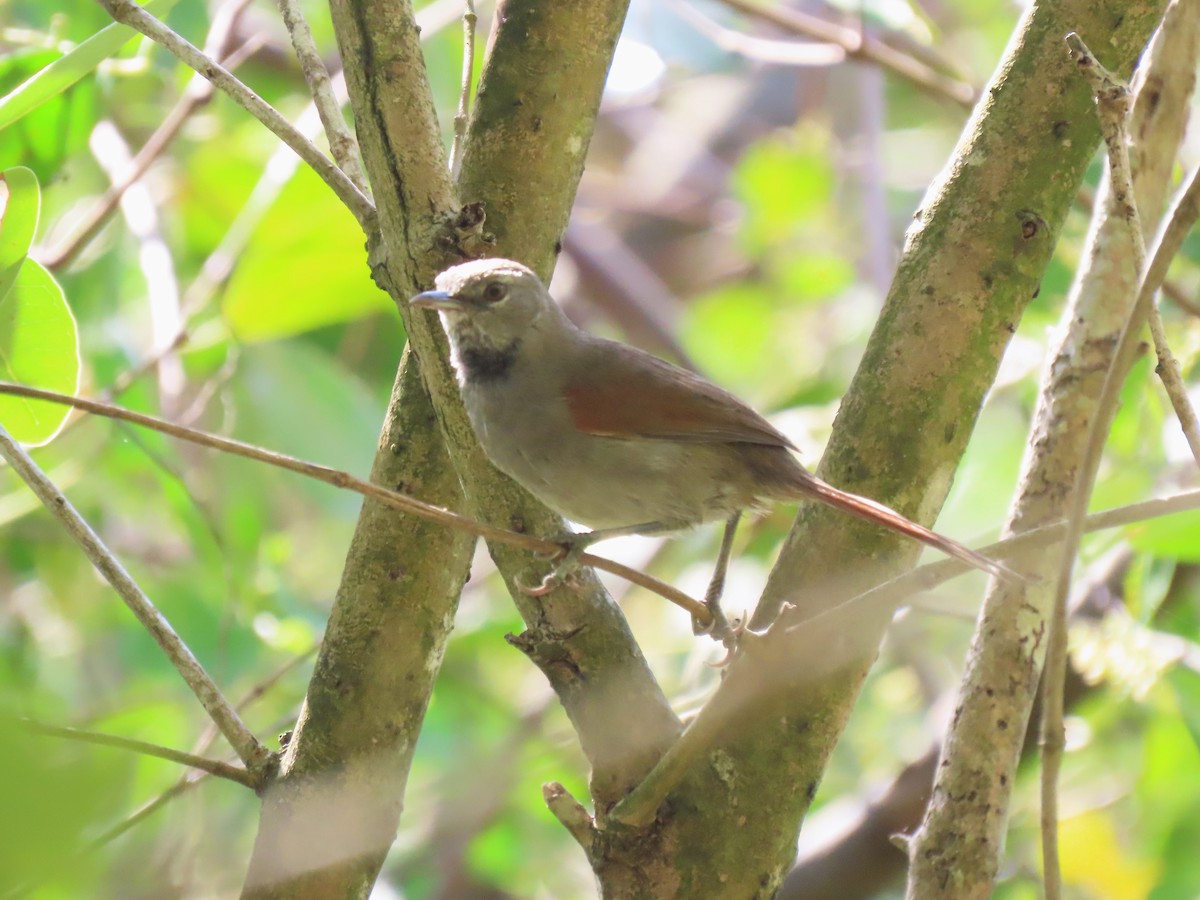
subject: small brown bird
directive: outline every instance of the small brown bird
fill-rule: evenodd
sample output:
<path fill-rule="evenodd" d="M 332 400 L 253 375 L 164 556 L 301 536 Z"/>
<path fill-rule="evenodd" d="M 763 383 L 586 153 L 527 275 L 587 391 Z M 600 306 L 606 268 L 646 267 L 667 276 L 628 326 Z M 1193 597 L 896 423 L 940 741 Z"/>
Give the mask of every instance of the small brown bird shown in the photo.
<path fill-rule="evenodd" d="M 439 310 L 446 328 L 466 410 L 483 449 L 493 463 L 557 513 L 596 530 L 563 538 L 569 554 L 550 579 L 563 572 L 589 544 L 617 535 L 667 533 L 723 518 L 727 523 L 717 567 L 706 597 L 716 615 L 735 526 L 742 511 L 780 501 L 816 500 L 925 543 L 986 572 L 1012 577 L 1010 570 L 872 500 L 837 489 L 810 474 L 792 457 L 790 441 L 752 409 L 709 381 L 630 346 L 590 335 L 573 326 L 531 269 L 508 259 L 481 259 L 450 267 L 436 278 L 437 289 L 413 296 L 411 306 Z"/>

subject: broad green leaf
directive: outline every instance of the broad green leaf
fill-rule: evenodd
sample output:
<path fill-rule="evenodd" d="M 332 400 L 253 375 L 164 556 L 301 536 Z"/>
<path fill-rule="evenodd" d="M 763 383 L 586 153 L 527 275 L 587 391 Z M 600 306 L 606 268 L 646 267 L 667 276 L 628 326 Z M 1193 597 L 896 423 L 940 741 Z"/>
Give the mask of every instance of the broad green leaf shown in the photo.
<path fill-rule="evenodd" d="M 117 53 L 138 32 L 127 26 L 113 23 L 82 42 L 72 50 L 47 66 L 0 99 L 0 131 L 66 90 L 93 71 L 103 60 Z M 147 10 L 161 17 L 174 4 L 176 0 L 148 0 L 143 5 Z"/>
<path fill-rule="evenodd" d="M 1183 562 L 1200 562 L 1200 511 L 1189 511 L 1132 525 L 1126 529 L 1126 534 L 1131 545 L 1138 550 L 1176 559 Z"/>
<path fill-rule="evenodd" d="M 1196 744 L 1200 748 L 1200 675 L 1185 665 L 1176 665 L 1168 673 L 1167 680 L 1173 690 L 1178 706 L 1179 715 Z"/>
<path fill-rule="evenodd" d="M 64 167 L 72 154 L 86 151 L 88 137 L 103 113 L 96 79 L 85 78 L 66 90 L 44 102 L 4 130 L 0 139 L 0 168 L 22 165 L 31 167 L 45 183 L 63 174 Z M 19 86 L 63 55 L 62 51 L 56 49 L 34 48 L 16 52 L 0 60 L 0 96 Z"/>
<path fill-rule="evenodd" d="M 26 256 L 36 229 L 41 199 L 35 174 L 25 167 L 15 167 L 0 174 L 0 199 L 4 204 L 0 219 L 0 378 L 68 393 L 77 391 L 80 366 L 77 327 L 60 286 L 45 268 Z M 11 396 L 0 396 L 0 422 L 15 439 L 34 446 L 49 441 L 62 425 L 70 411 L 68 407 Z"/>
<path fill-rule="evenodd" d="M 0 173 L 0 301 L 6 295 L 14 282 L 31 245 L 36 227 L 39 213 L 39 196 L 38 183 L 33 171 L 25 167 L 15 167 Z"/>
<path fill-rule="evenodd" d="M 769 139 L 750 148 L 738 165 L 734 175 L 734 188 L 746 207 L 742 232 L 751 251 L 760 251 L 793 238 L 805 227 L 827 212 L 831 200 L 834 174 L 823 135 L 814 130 L 788 139 Z"/>
<path fill-rule="evenodd" d="M 0 300 L 0 371 L 4 379 L 70 394 L 77 391 L 80 368 L 77 326 L 60 287 L 48 271 L 34 260 L 25 259 L 8 294 Z M 16 440 L 28 445 L 45 444 L 58 432 L 70 411 L 69 407 L 12 396 L 0 396 L 0 422 Z"/>
<path fill-rule="evenodd" d="M 393 309 L 392 301 L 370 280 L 363 233 L 346 209 L 307 166 L 300 169 L 262 222 L 255 237 L 238 264 L 225 297 L 223 312 L 232 332 L 243 341 L 271 340 Z"/>

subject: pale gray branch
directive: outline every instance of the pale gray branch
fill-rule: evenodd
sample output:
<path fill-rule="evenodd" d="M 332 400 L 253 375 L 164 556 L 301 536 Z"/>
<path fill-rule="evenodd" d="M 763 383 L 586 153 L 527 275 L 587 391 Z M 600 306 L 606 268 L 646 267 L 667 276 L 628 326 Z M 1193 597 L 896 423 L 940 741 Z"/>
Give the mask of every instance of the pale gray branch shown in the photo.
<path fill-rule="evenodd" d="M 255 789 L 261 782 L 261 777 L 244 768 L 182 751 L 134 739 L 70 727 L 56 726 L 27 719 L 20 719 L 21 725 L 33 733 L 103 746 L 116 748 L 177 763 Z"/>
<path fill-rule="evenodd" d="M 457 181 L 460 174 L 467 133 L 474 68 L 477 17 L 474 0 L 465 0 L 466 8 L 462 16 L 464 43 L 461 83 L 458 107 L 453 122 L 453 139 L 449 161 L 452 180 Z"/>
<path fill-rule="evenodd" d="M 369 196 L 369 189 L 361 164 L 357 142 L 347 126 L 340 104 L 335 96 L 329 73 L 316 47 L 312 34 L 297 0 L 277 0 L 278 6 L 318 112 L 335 162 L 364 196 Z"/>
<path fill-rule="evenodd" d="M 274 108 L 233 75 L 132 0 L 97 0 L 116 21 L 129 26 L 167 49 L 184 63 L 209 80 L 255 117 L 286 144 L 318 174 L 350 210 L 367 234 L 375 230 L 375 209 L 373 204 L 338 166 L 302 135 Z"/>
<path fill-rule="evenodd" d="M 0 453 L 80 546 L 93 564 L 115 589 L 130 609 L 159 645 L 246 765 L 252 772 L 261 769 L 270 758 L 270 753 L 253 735 L 186 645 L 121 564 L 64 496 L 19 444 L 0 425 Z"/>
<path fill-rule="evenodd" d="M 272 465 L 361 495 L 440 524 L 551 558 L 564 552 L 561 545 L 529 535 L 490 526 L 462 515 L 358 478 L 346 472 L 132 411 L 109 403 L 66 395 L 51 391 L 0 381 L 0 393 L 27 397 L 70 406 L 98 415 L 130 422 L 202 446 Z M 703 604 L 675 588 L 634 569 L 611 560 L 585 553 L 578 558 L 582 564 L 607 571 L 658 594 L 686 611 L 705 626 L 712 621 L 711 614 Z"/>

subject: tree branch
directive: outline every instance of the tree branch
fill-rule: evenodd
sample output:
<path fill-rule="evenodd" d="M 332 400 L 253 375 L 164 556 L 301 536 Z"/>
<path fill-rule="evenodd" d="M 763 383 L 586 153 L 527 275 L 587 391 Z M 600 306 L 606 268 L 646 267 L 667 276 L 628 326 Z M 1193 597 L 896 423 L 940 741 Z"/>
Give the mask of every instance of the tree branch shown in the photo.
<path fill-rule="evenodd" d="M 0 453 L 83 550 L 91 562 L 112 586 L 158 644 L 250 771 L 257 773 L 270 761 L 271 755 L 249 730 L 195 657 L 155 606 L 64 496 L 5 429 L 0 425 Z"/>
<path fill-rule="evenodd" d="M 369 189 L 360 162 L 358 144 L 347 126 L 340 104 L 335 97 L 329 73 L 315 45 L 312 34 L 297 0 L 277 0 L 277 4 L 320 118 L 335 162 L 364 196 L 369 196 Z"/>
<path fill-rule="evenodd" d="M 66 395 L 42 389 L 0 381 L 0 393 L 63 404 L 108 418 L 130 422 L 190 443 L 271 465 L 341 489 L 349 490 L 393 508 L 416 515 L 429 521 L 549 558 L 559 556 L 564 552 L 561 544 L 526 534 L 494 527 L 410 496 L 358 478 L 347 472 L 126 409 L 109 403 Z M 711 615 L 704 604 L 658 579 L 611 560 L 586 553 L 580 556 L 580 563 L 614 574 L 655 593 L 686 611 L 703 625 L 711 623 Z"/>
<path fill-rule="evenodd" d="M 297 131 L 282 115 L 233 75 L 132 0 L 97 0 L 116 21 L 133 28 L 168 50 L 185 64 L 206 78 L 261 122 L 312 167 L 348 208 L 368 235 L 375 230 L 375 210 L 373 204 L 335 164 Z"/>
<path fill-rule="evenodd" d="M 465 0 L 465 10 L 462 17 L 464 43 L 461 84 L 458 108 L 453 121 L 453 139 L 449 162 L 452 179 L 457 180 L 461 172 L 462 156 L 465 148 L 472 84 L 474 76 L 475 44 L 477 17 L 473 0 Z"/>
<path fill-rule="evenodd" d="M 1045 624 L 1054 599 L 1054 575 L 1061 547 L 1034 543 L 1021 555 L 1021 570 L 1042 575 L 1046 580 L 1020 594 L 997 582 L 989 585 L 959 693 L 955 719 L 946 739 L 933 795 L 925 820 L 910 844 L 909 897 L 984 896 L 992 890 L 1013 782 L 1045 648 Z M 1063 517 L 1077 483 L 1089 483 L 1095 474 L 1102 439 L 1088 434 L 1106 435 L 1115 409 L 1105 384 L 1110 367 L 1126 373 L 1134 358 L 1134 344 L 1120 337 L 1133 304 L 1137 280 L 1128 232 L 1121 217 L 1095 216 L 1087 250 L 1063 315 L 1060 342 L 1048 363 L 1014 505 L 1004 533 L 1025 532 Z M 1194 80 L 1190 60 L 1180 69 L 1180 51 L 1196 42 L 1194 28 L 1162 28 L 1138 79 L 1145 80 L 1134 107 L 1134 134 L 1158 136 L 1139 153 L 1136 203 L 1150 221 L 1158 219 L 1181 131 L 1180 109 L 1186 108 Z M 1106 180 L 1097 208 L 1108 207 L 1113 186 Z M 1078 540 L 1067 537 L 1062 546 L 1073 547 Z M 1092 118 L 1085 106 L 1077 115 Z"/>
<path fill-rule="evenodd" d="M 261 785 L 262 778 L 242 767 L 134 739 L 70 727 L 55 726 L 28 719 L 18 719 L 21 726 L 33 733 L 103 746 L 112 747 L 173 762 L 255 789 Z"/>
<path fill-rule="evenodd" d="M 720 0 L 724 5 L 745 15 L 768 22 L 790 33 L 840 46 L 849 58 L 873 64 L 909 82 L 926 93 L 969 110 L 975 105 L 978 93 L 971 85 L 943 75 L 920 60 L 893 47 L 873 36 L 785 6 L 767 6 L 748 0 Z"/>
<path fill-rule="evenodd" d="M 818 474 L 837 486 L 876 498 L 917 521 L 932 522 L 949 488 L 952 473 L 1015 324 L 1036 288 L 1098 138 L 1087 91 L 1061 52 L 1062 35 L 1073 28 L 1102 35 L 1112 56 L 1130 67 L 1157 20 L 1154 9 L 1122 7 L 1123 17 L 1083 0 L 1040 0 L 1028 10 L 939 183 L 933 186 L 909 233 L 895 281 L 838 418 Z M 912 560 L 915 551 L 872 529 L 808 504 L 801 511 L 751 625 L 765 629 L 787 603 L 812 622 L 802 630 L 772 632 L 730 665 L 705 714 L 723 719 L 665 804 L 651 834 L 678 848 L 681 892 L 701 893 L 717 882 L 728 897 L 771 892 L 791 864 L 796 833 L 891 615 L 858 608 L 817 621 L 813 617 L 870 587 Z M 703 789 L 702 774 L 716 770 L 734 788 L 726 803 Z M 743 820 L 742 801 L 754 797 L 754 816 Z M 703 808 L 697 817 L 672 816 L 670 810 Z"/>

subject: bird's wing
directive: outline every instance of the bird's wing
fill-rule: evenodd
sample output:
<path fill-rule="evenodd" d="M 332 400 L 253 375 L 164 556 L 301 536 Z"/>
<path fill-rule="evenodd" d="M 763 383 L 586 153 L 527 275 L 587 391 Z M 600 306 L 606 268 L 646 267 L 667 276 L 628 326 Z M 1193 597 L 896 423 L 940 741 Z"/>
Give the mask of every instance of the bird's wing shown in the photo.
<path fill-rule="evenodd" d="M 634 348 L 608 341 L 597 341 L 576 370 L 566 380 L 561 391 L 576 427 L 586 433 L 624 439 L 662 439 L 701 442 L 740 442 L 789 448 L 793 444 L 766 420 L 731 394 L 704 379 Z"/>

